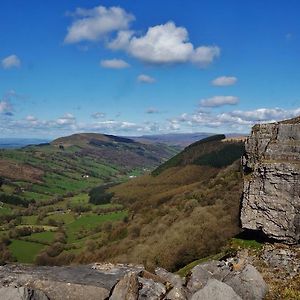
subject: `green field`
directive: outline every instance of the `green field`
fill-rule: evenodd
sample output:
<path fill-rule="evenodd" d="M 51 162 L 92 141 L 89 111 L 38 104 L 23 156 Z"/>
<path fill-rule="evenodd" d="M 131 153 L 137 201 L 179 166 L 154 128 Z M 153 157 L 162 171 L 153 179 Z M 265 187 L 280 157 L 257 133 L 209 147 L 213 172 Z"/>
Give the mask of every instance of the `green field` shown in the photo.
<path fill-rule="evenodd" d="M 22 224 L 27 225 L 36 225 L 37 223 L 38 216 L 36 215 L 33 215 L 29 216 L 22 216 Z"/>
<path fill-rule="evenodd" d="M 58 139 L 48 144 L 29 146 L 18 149 L 0 149 L 0 177 L 1 181 L 0 192 L 1 196 L 0 211 L 0 237 L 9 236 L 11 243 L 8 247 L 18 262 L 30 263 L 34 262 L 36 256 L 45 246 L 49 252 L 52 247 L 60 247 L 59 252 L 78 253 L 83 250 L 87 241 L 93 240 L 100 244 L 102 239 L 106 237 L 100 225 L 106 222 L 108 230 L 113 230 L 113 222 L 122 221 L 127 214 L 122 205 L 111 203 L 95 205 L 99 202 L 89 203 L 89 193 L 92 189 L 103 185 L 104 187 L 126 181 L 132 176 L 137 176 L 156 167 L 160 161 L 164 161 L 176 153 L 179 149 L 163 145 L 145 144 L 124 138 L 116 137 L 110 135 L 88 134 L 76 134 L 71 136 Z M 2 243 L 5 250 L 7 246 L 4 239 Z M 48 255 L 47 251 L 42 255 Z M 51 259 L 59 255 L 55 254 Z M 123 154 L 127 152 L 129 156 Z"/>
<path fill-rule="evenodd" d="M 49 221 L 50 220 L 54 220 L 59 222 L 63 222 L 64 224 L 68 224 L 74 221 L 75 219 L 75 217 L 73 213 L 69 213 L 68 212 L 64 213 L 59 213 L 51 214 L 45 218 L 44 217 L 43 224 L 47 224 Z"/>
<path fill-rule="evenodd" d="M 35 233 L 31 234 L 27 239 L 32 240 L 30 241 L 37 242 L 43 244 L 47 244 L 51 243 L 54 239 L 55 235 L 55 232 L 51 231 L 44 231 L 46 232 Z"/>
<path fill-rule="evenodd" d="M 101 215 L 93 215 L 93 214 L 81 216 L 78 219 L 71 223 L 66 226 L 66 231 L 68 238 L 68 243 L 72 243 L 76 241 L 76 233 L 77 233 L 82 230 L 89 230 L 104 222 L 111 221 L 115 221 L 122 220 L 126 215 L 127 217 L 127 212 L 125 211 L 118 211 L 120 212 L 115 212 L 107 214 Z"/>
<path fill-rule="evenodd" d="M 9 248 L 14 258 L 16 258 L 18 262 L 23 263 L 33 263 L 37 254 L 46 246 L 38 243 L 30 242 L 19 240 L 12 240 L 12 242 L 9 246 Z"/>
<path fill-rule="evenodd" d="M 0 206 L 0 215 L 9 215 L 12 211 L 12 209 L 6 205 L 2 206 Z"/>

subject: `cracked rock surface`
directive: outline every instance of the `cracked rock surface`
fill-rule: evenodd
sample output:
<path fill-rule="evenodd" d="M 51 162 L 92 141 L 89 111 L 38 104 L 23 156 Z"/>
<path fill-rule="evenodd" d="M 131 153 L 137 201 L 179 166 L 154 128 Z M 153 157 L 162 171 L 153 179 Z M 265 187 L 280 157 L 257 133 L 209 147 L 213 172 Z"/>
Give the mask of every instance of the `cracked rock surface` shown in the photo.
<path fill-rule="evenodd" d="M 251 135 L 247 140 L 245 146 L 246 152 L 242 159 L 244 174 L 244 187 L 241 212 L 241 221 L 243 229 L 260 230 L 270 238 L 278 240 L 288 244 L 295 244 L 299 243 L 300 233 L 300 117 L 278 123 L 255 125 L 252 129 Z"/>

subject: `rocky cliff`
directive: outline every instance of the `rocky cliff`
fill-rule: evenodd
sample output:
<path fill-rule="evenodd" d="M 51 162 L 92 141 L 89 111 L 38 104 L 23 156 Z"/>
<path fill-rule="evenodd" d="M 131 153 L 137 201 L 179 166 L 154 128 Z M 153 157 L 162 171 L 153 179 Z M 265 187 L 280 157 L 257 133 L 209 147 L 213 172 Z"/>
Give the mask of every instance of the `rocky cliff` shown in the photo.
<path fill-rule="evenodd" d="M 276 123 L 268 124 L 255 125 L 249 138 L 247 139 L 245 147 L 246 152 L 242 159 L 244 171 L 244 187 L 241 214 L 241 221 L 243 229 L 259 230 L 271 238 L 290 244 L 295 244 L 299 243 L 300 233 L 300 117 Z"/>

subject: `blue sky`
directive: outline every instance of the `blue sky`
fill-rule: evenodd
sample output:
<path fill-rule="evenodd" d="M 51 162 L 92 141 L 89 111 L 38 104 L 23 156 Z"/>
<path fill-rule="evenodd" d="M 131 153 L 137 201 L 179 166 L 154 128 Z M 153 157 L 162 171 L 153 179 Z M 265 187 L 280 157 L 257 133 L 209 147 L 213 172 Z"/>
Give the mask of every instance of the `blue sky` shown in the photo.
<path fill-rule="evenodd" d="M 78 1 L 2 0 L 0 7 L 0 137 L 55 137 L 77 132 L 97 132 L 124 135 L 136 135 L 172 132 L 248 132 L 254 123 L 275 121 L 300 115 L 299 81 L 300 77 L 300 2 L 296 0 L 212 1 L 176 0 Z"/>

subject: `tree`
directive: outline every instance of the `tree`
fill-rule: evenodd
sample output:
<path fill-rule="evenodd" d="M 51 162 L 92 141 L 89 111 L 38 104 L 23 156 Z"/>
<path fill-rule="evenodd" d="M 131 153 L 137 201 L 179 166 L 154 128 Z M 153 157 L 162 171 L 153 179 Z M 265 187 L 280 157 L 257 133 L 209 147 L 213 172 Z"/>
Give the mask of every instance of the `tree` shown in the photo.
<path fill-rule="evenodd" d="M 0 177 L 0 189 L 4 183 L 4 181 L 5 181 L 3 177 Z"/>

